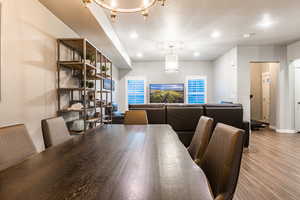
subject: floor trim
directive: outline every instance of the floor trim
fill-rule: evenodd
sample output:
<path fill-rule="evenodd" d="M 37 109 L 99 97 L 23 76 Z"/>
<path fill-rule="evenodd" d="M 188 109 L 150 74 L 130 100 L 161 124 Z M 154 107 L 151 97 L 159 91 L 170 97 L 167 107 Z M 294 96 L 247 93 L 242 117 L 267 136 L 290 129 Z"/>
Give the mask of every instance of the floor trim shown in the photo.
<path fill-rule="evenodd" d="M 276 132 L 282 133 L 286 133 L 291 134 L 297 133 L 297 131 L 296 130 L 284 129 L 276 129 Z"/>

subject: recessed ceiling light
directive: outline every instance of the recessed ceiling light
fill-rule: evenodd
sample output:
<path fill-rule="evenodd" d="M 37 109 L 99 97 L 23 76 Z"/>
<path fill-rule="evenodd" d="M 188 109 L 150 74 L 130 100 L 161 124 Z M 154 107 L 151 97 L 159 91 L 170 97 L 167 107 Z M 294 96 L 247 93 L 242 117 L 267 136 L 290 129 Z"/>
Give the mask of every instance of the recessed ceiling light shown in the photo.
<path fill-rule="evenodd" d="M 142 56 L 143 58 L 143 54 L 141 53 L 137 53 L 137 57 L 141 58 Z"/>
<path fill-rule="evenodd" d="M 212 38 L 219 38 L 221 35 L 222 34 L 218 31 L 214 31 L 211 35 Z"/>
<path fill-rule="evenodd" d="M 130 38 L 135 39 L 139 37 L 139 36 L 135 31 L 130 34 Z"/>
<path fill-rule="evenodd" d="M 193 56 L 194 54 L 194 57 L 197 57 L 201 54 L 198 52 L 194 52 Z"/>
<path fill-rule="evenodd" d="M 255 35 L 255 33 L 245 33 L 247 34 L 243 34 L 244 39 L 245 38 L 249 38 Z"/>
<path fill-rule="evenodd" d="M 111 1 L 111 6 L 112 8 L 116 8 L 117 6 L 117 4 L 115 0 Z"/>
<path fill-rule="evenodd" d="M 264 14 L 261 21 L 258 23 L 258 27 L 259 26 L 263 28 L 267 28 L 271 27 L 274 23 L 274 21 L 272 20 L 270 15 L 268 14 Z"/>

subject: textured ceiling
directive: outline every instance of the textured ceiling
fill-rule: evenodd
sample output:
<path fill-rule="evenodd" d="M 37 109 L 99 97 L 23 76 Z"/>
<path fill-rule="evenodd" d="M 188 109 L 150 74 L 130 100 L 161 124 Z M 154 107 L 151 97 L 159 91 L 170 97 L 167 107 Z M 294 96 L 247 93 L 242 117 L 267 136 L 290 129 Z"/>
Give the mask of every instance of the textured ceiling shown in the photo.
<path fill-rule="evenodd" d="M 180 60 L 212 60 L 219 56 L 229 49 L 237 45 L 256 45 L 285 44 L 300 38 L 300 0 L 253 0 L 249 1 L 241 0 L 168 0 L 165 7 L 157 5 L 150 10 L 150 15 L 146 21 L 140 14 L 122 14 L 118 17 L 117 21 L 113 23 L 113 27 L 130 57 L 134 60 L 164 60 L 164 54 L 159 48 L 159 43 L 169 41 L 178 41 L 184 43 L 183 48 L 178 52 Z M 266 13 L 272 23 L 268 28 L 263 27 L 259 24 Z M 212 38 L 211 35 L 214 31 L 219 31 L 221 35 L 219 38 Z M 140 37 L 131 40 L 130 34 L 135 31 Z M 246 33 L 255 33 L 255 36 L 248 38 L 242 36 Z M 199 53 L 198 57 L 193 56 L 195 52 Z M 139 53 L 143 55 L 139 57 Z M 107 12 L 108 17 L 110 12 Z"/>

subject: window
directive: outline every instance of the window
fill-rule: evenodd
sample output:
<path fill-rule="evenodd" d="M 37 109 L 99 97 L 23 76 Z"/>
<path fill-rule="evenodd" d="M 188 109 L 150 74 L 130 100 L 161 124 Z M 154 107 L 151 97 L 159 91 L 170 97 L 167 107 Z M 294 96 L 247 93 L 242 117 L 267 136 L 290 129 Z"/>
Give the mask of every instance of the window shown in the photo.
<path fill-rule="evenodd" d="M 206 86 L 207 88 L 206 81 L 206 77 L 198 76 L 190 76 L 192 77 L 187 77 L 187 81 L 186 79 L 187 85 L 186 83 L 187 90 L 187 94 L 186 96 L 188 105 L 189 104 L 201 104 L 206 103 L 207 99 L 207 92 Z"/>
<path fill-rule="evenodd" d="M 132 104 L 144 104 L 145 102 L 145 94 L 146 96 L 145 88 L 146 84 L 145 83 L 145 79 L 142 77 L 128 77 L 126 81 L 127 93 L 127 105 Z"/>

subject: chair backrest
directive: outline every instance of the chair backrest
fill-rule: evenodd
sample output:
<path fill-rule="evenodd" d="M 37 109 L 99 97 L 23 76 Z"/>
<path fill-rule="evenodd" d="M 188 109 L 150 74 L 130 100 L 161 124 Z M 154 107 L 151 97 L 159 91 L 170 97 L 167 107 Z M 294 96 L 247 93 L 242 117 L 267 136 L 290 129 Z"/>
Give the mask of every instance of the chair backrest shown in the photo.
<path fill-rule="evenodd" d="M 213 120 L 212 118 L 207 118 L 209 117 L 202 116 L 199 120 L 196 130 L 190 145 L 189 144 L 188 150 L 192 158 L 196 163 L 200 162 L 203 157 L 204 154 L 207 147 L 212 134 Z"/>
<path fill-rule="evenodd" d="M 16 125 L 4 127 L 0 128 L 0 171 L 17 164 L 23 161 L 30 156 L 35 154 L 37 151 L 30 137 L 24 124 L 18 124 L 20 125 Z"/>
<path fill-rule="evenodd" d="M 210 184 L 213 193 L 215 198 L 217 199 L 232 200 L 236 187 L 238 179 L 243 149 L 244 137 L 244 131 L 225 124 L 218 123 L 214 131 L 205 153 L 201 161 L 200 166 L 206 175 Z"/>
<path fill-rule="evenodd" d="M 145 110 L 130 110 L 125 112 L 124 120 L 124 124 L 129 125 L 143 125 L 148 124 L 147 114 Z"/>
<path fill-rule="evenodd" d="M 53 117 L 55 118 L 51 118 L 43 120 L 42 121 L 42 129 L 45 146 L 46 148 L 60 144 L 72 138 L 70 135 L 65 123 L 64 119 L 61 117 Z"/>
<path fill-rule="evenodd" d="M 166 124 L 166 109 L 165 104 L 130 104 L 129 106 L 129 110 L 145 110 L 147 114 L 148 123 L 151 124 Z"/>

